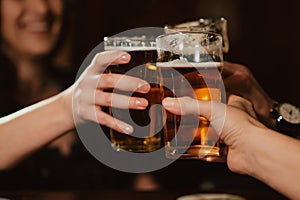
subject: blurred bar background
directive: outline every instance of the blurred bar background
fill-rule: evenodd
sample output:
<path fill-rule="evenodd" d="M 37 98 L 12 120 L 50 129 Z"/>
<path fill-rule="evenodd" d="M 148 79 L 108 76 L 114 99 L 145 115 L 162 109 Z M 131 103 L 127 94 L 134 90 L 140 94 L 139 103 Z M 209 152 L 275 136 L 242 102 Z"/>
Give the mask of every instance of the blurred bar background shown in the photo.
<path fill-rule="evenodd" d="M 90 1 L 78 1 L 78 10 L 80 14 L 76 17 L 78 29 L 75 34 L 76 42 L 81 43 L 77 58 L 82 58 L 99 43 L 103 41 L 103 37 L 113 35 L 126 30 L 141 27 L 162 27 L 167 24 L 176 24 L 199 19 L 201 17 L 225 17 L 228 21 L 228 33 L 230 44 L 230 50 L 226 56 L 226 60 L 248 66 L 258 81 L 270 96 L 279 101 L 287 101 L 300 106 L 300 94 L 299 89 L 300 77 L 300 27 L 299 23 L 300 15 L 299 9 L 300 3 L 296 0 L 275 1 L 267 0 L 198 0 L 152 0 L 142 1 L 138 0 L 124 1 Z M 164 184 L 169 184 L 175 187 L 182 187 L 194 184 L 195 188 L 208 189 L 230 187 L 250 187 L 268 189 L 265 185 L 249 177 L 233 174 L 228 170 L 225 164 L 213 163 L 206 163 L 199 161 L 179 161 L 176 168 L 171 166 L 154 173 L 158 175 Z M 167 178 L 177 173 L 179 182 Z M 176 170 L 189 171 L 186 177 Z"/>
<path fill-rule="evenodd" d="M 113 35 L 126 30 L 134 28 L 151 26 L 156 27 L 162 27 L 167 24 L 176 24 L 199 19 L 201 17 L 225 17 L 228 21 L 228 32 L 230 47 L 226 60 L 248 66 L 258 81 L 270 96 L 279 101 L 287 101 L 300 106 L 300 94 L 299 90 L 300 80 L 300 27 L 299 23 L 300 15 L 299 9 L 300 3 L 296 0 L 275 1 L 269 0 L 190 0 L 185 1 L 179 0 L 152 0 L 142 1 L 138 0 L 124 1 L 80 1 L 80 15 L 76 16 L 80 28 L 76 34 L 81 47 L 79 54 L 84 55 L 99 43 L 103 41 L 103 37 Z M 158 175 L 159 179 L 165 184 L 175 187 L 182 187 L 194 184 L 195 188 L 206 189 L 238 187 L 255 188 L 262 188 L 268 190 L 267 186 L 251 178 L 231 173 L 224 164 L 214 163 L 207 163 L 194 161 L 179 161 L 176 167 L 171 166 L 154 173 Z M 168 180 L 173 174 L 178 174 L 178 180 Z M 186 175 L 176 170 L 189 171 Z"/>
<path fill-rule="evenodd" d="M 228 31 L 230 43 L 230 50 L 226 60 L 247 65 L 263 87 L 271 96 L 279 101 L 289 101 L 299 106 L 300 93 L 298 87 L 300 83 L 299 77 L 300 73 L 299 47 L 300 43 L 300 28 L 299 24 L 300 14 L 298 10 L 300 5 L 299 1 L 293 0 L 282 0 L 276 1 L 266 0 L 262 1 L 258 0 L 245 1 L 237 0 L 190 0 L 186 1 L 178 0 L 154 0 L 140 1 L 136 0 L 126 1 L 95 1 L 90 0 L 78 2 L 79 13 L 77 21 L 80 28 L 77 32 L 81 46 L 80 51 L 84 55 L 90 50 L 103 40 L 103 37 L 115 34 L 129 29 L 149 26 L 162 27 L 166 24 L 175 24 L 198 19 L 201 17 L 225 17 L 228 21 Z"/>
<path fill-rule="evenodd" d="M 128 1 L 90 0 L 83 1 L 73 0 L 74 12 L 73 10 L 74 23 L 69 41 L 72 45 L 67 45 L 66 53 L 62 55 L 73 61 L 75 68 L 79 67 L 85 56 L 98 44 L 103 41 L 103 36 L 110 36 L 126 30 L 142 27 L 163 27 L 167 24 L 176 24 L 196 20 L 202 17 L 225 17 L 228 21 L 228 33 L 230 44 L 230 50 L 226 56 L 226 60 L 248 66 L 258 81 L 270 96 L 279 101 L 287 101 L 300 106 L 300 94 L 299 90 L 300 80 L 300 27 L 299 23 L 300 15 L 299 8 L 300 2 L 296 0 L 280 0 L 276 1 L 266 0 L 164 0 L 132 0 Z M 214 191 L 230 189 L 249 189 L 263 192 L 267 191 L 273 193 L 275 197 L 281 196 L 264 184 L 248 176 L 233 174 L 224 163 L 208 163 L 196 160 L 180 160 L 165 168 L 152 173 L 157 179 L 162 188 L 172 189 L 177 188 L 191 187 L 200 191 Z M 88 183 L 80 184 L 80 180 L 74 180 L 79 186 L 88 187 Z"/>

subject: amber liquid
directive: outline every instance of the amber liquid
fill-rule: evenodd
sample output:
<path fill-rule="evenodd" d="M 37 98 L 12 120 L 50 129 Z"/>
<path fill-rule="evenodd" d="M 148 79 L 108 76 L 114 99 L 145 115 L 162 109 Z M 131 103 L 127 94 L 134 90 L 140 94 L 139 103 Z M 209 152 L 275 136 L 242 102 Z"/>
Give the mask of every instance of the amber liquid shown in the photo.
<path fill-rule="evenodd" d="M 129 111 L 126 109 L 122 109 L 110 108 L 110 114 L 116 118 L 120 119 L 125 122 L 132 125 L 134 129 L 133 134 L 129 135 L 123 134 L 111 129 L 111 133 L 110 135 L 113 148 L 117 150 L 124 150 L 136 152 L 149 152 L 154 151 L 158 149 L 162 146 L 162 137 L 163 126 L 162 111 L 160 106 L 155 106 L 161 104 L 161 97 L 162 91 L 158 85 L 152 85 L 151 90 L 147 94 L 133 93 L 133 96 L 137 96 L 142 97 L 147 99 L 149 103 L 148 107 L 144 110 L 137 110 L 129 109 Z"/>
<path fill-rule="evenodd" d="M 225 145 L 221 143 L 218 136 L 214 130 L 210 125 L 210 122 L 205 117 L 192 115 L 184 115 L 186 116 L 177 115 L 167 112 L 167 119 L 164 128 L 166 151 L 167 158 L 195 158 L 210 161 L 215 161 L 225 153 Z M 161 66 L 157 64 L 163 78 L 164 92 L 163 97 L 178 97 L 189 96 L 201 100 L 221 100 L 221 92 L 218 86 L 220 85 L 222 67 L 219 63 L 212 66 L 186 66 Z"/>
<path fill-rule="evenodd" d="M 125 122 L 133 126 L 134 131 L 130 136 L 111 129 L 110 132 L 110 138 L 114 149 L 121 152 L 122 150 L 134 152 L 149 152 L 154 151 L 162 147 L 163 143 L 162 135 L 163 137 L 163 124 L 161 106 L 156 106 L 156 104 L 161 105 L 161 98 L 162 92 L 157 74 L 156 67 L 152 64 L 156 62 L 157 57 L 157 53 L 155 49 L 143 49 L 141 50 L 136 50 L 128 52 L 131 56 L 130 62 L 126 64 L 111 66 L 107 67 L 106 73 L 115 73 L 131 75 L 145 80 L 151 83 L 151 90 L 146 94 L 136 93 L 132 93 L 121 91 L 113 91 L 115 92 L 129 96 L 133 96 L 145 98 L 149 101 L 148 107 L 144 110 L 140 110 L 109 108 L 109 111 L 112 116 Z M 135 68 L 136 66 L 136 70 L 132 70 Z"/>

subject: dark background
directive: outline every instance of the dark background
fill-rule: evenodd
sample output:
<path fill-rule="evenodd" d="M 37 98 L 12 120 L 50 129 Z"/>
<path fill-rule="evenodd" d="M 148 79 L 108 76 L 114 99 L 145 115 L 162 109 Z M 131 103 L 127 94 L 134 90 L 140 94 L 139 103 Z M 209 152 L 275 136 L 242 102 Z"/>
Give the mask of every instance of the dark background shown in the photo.
<path fill-rule="evenodd" d="M 299 13 L 300 3 L 296 0 L 203 0 L 135 0 L 127 1 L 105 0 L 95 1 L 89 0 L 87 1 L 80 1 L 77 6 L 76 25 L 80 28 L 76 31 L 77 43 L 80 44 L 79 53 L 81 58 L 99 43 L 103 41 L 103 37 L 113 35 L 126 30 L 134 28 L 151 26 L 158 27 L 162 27 L 166 24 L 175 24 L 198 19 L 201 17 L 225 17 L 228 21 L 228 29 L 230 44 L 230 51 L 227 57 L 228 61 L 244 64 L 250 68 L 259 82 L 270 96 L 279 101 L 288 101 L 300 106 L 300 95 L 298 87 L 300 84 L 300 60 L 299 62 L 300 51 L 299 47 L 300 43 L 300 11 Z"/>
<path fill-rule="evenodd" d="M 126 30 L 141 27 L 162 27 L 166 24 L 175 24 L 198 19 L 202 17 L 225 17 L 228 21 L 228 31 L 230 43 L 230 52 L 225 58 L 229 61 L 243 64 L 249 67 L 259 82 L 269 95 L 279 101 L 287 101 L 300 106 L 300 95 L 299 91 L 300 79 L 300 51 L 299 47 L 300 41 L 300 11 L 299 13 L 300 3 L 296 0 L 273 1 L 269 0 L 166 0 L 146 0 L 118 1 L 114 0 L 106 1 L 81 1 L 77 3 L 76 23 L 74 35 L 76 39 L 77 58 L 81 59 L 99 43 L 103 41 L 103 37 L 113 35 Z M 171 166 L 153 173 L 161 178 L 164 183 L 176 187 L 184 187 L 190 179 L 201 190 L 213 188 L 246 188 L 261 192 L 270 191 L 268 187 L 252 178 L 234 174 L 229 171 L 225 164 L 213 163 L 207 163 L 196 161 L 179 161 L 175 167 Z M 178 181 L 169 178 L 177 173 Z M 185 171 L 189 172 L 185 176 Z"/>
<path fill-rule="evenodd" d="M 74 9 L 72 12 L 74 23 L 66 48 L 62 58 L 72 59 L 76 71 L 87 54 L 98 44 L 103 41 L 103 37 L 113 35 L 130 29 L 142 27 L 162 27 L 166 24 L 176 24 L 199 19 L 201 17 L 225 17 L 228 21 L 228 32 L 230 43 L 230 50 L 226 58 L 229 61 L 243 64 L 249 67 L 259 82 L 269 95 L 279 101 L 287 101 L 300 106 L 300 93 L 298 88 L 300 84 L 300 37 L 300 2 L 295 0 L 156 0 L 72 0 Z M 261 182 L 247 176 L 232 173 L 227 167 L 225 163 L 210 163 L 197 160 L 178 160 L 168 167 L 151 173 L 156 179 L 164 191 L 172 190 L 177 192 L 184 191 L 192 192 L 217 191 L 235 193 L 253 199 L 256 194 L 265 199 L 286 199 Z M 54 171 L 60 179 L 40 180 L 48 184 L 47 188 L 63 185 L 68 188 L 91 189 L 107 188 L 113 191 L 125 190 L 132 187 L 130 181 L 134 178 L 134 174 L 129 174 L 107 169 L 91 156 L 75 152 L 73 157 L 67 159 L 67 163 L 71 164 L 71 167 L 55 156 L 43 157 L 43 153 L 36 155 L 39 161 L 36 165 L 44 170 L 43 166 L 54 165 Z M 14 189 L 20 184 L 24 189 L 24 183 L 30 185 L 30 180 L 27 176 L 33 179 L 40 177 L 31 177 L 27 172 L 33 169 L 31 165 L 26 166 L 25 171 L 21 171 L 21 176 L 26 175 L 24 179 L 20 181 L 20 173 L 9 179 Z M 73 181 L 73 185 L 65 185 L 64 181 L 69 183 Z M 9 185 L 2 179 L 2 185 Z M 98 183 L 98 176 L 102 181 Z M 68 172 L 61 170 L 67 168 Z M 64 63 L 64 59 L 58 61 Z"/>

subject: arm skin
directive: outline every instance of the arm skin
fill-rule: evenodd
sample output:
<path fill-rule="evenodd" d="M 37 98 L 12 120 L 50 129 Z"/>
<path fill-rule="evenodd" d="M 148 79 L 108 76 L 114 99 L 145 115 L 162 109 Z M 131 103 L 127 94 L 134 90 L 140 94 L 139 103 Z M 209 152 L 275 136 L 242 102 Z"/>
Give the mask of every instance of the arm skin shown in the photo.
<path fill-rule="evenodd" d="M 126 63 L 130 60 L 130 55 L 124 52 L 118 51 L 110 51 L 97 54 L 92 62 L 71 87 L 55 96 L 30 106 L 6 117 L 0 118 L 0 170 L 7 169 L 14 165 L 26 156 L 67 132 L 75 128 L 74 117 L 81 123 L 87 120 L 93 121 L 107 126 L 121 132 L 129 134 L 134 130 L 130 125 L 116 119 L 101 110 L 101 106 L 112 106 L 120 108 L 145 109 L 148 104 L 146 99 L 121 95 L 114 95 L 103 90 L 114 88 L 127 91 L 134 91 L 143 93 L 147 93 L 151 86 L 146 82 L 137 78 L 115 74 L 105 74 L 103 73 L 108 65 Z"/>
<path fill-rule="evenodd" d="M 68 131 L 74 128 L 74 123 L 71 115 L 66 112 L 65 105 L 62 101 L 62 95 L 60 94 L 19 111 L 10 115 L 0 119 L 0 169 L 6 169 L 12 166 L 22 158 L 37 149 L 40 148 Z"/>
<path fill-rule="evenodd" d="M 300 175 L 299 171 L 300 161 L 299 157 L 300 151 L 300 141 L 287 136 L 283 135 L 268 128 L 255 119 L 255 113 L 250 102 L 243 98 L 231 95 L 227 105 L 218 102 L 200 101 L 186 97 L 177 99 L 167 98 L 163 100 L 163 106 L 172 113 L 185 115 L 190 114 L 202 115 L 206 117 L 210 120 L 213 127 L 221 132 L 220 136 L 229 147 L 227 162 L 229 169 L 237 173 L 249 175 L 262 181 L 283 194 L 292 199 L 300 199 Z M 210 109 L 212 104 L 214 109 Z"/>

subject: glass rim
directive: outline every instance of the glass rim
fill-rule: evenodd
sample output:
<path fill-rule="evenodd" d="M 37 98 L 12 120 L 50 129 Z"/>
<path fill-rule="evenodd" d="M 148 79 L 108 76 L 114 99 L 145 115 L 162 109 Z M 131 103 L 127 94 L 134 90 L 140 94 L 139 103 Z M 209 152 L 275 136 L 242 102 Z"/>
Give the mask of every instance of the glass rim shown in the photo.
<path fill-rule="evenodd" d="M 139 36 L 118 36 L 104 37 L 104 50 L 121 50 L 126 51 L 145 50 L 151 50 L 156 49 L 156 38 L 151 36 L 148 36 L 143 35 Z"/>
<path fill-rule="evenodd" d="M 154 43 L 156 38 L 151 36 L 142 35 L 140 36 L 105 36 L 104 38 L 104 42 L 111 41 L 128 41 L 126 42 L 135 41 L 154 41 Z"/>
<path fill-rule="evenodd" d="M 156 41 L 158 39 L 164 38 L 168 36 L 179 34 L 208 34 L 213 35 L 219 38 L 220 38 L 221 42 L 223 40 L 222 37 L 222 35 L 218 33 L 211 31 L 205 31 L 189 30 L 178 30 L 180 31 L 174 30 L 174 33 L 172 29 L 172 32 L 163 34 L 156 37 Z"/>
<path fill-rule="evenodd" d="M 202 17 L 197 20 L 193 21 L 189 21 L 178 24 L 167 24 L 163 27 L 166 29 L 184 29 L 188 30 L 190 28 L 201 28 L 210 27 L 216 25 L 220 23 L 227 23 L 228 20 L 224 17 L 220 16 L 222 17 Z"/>

